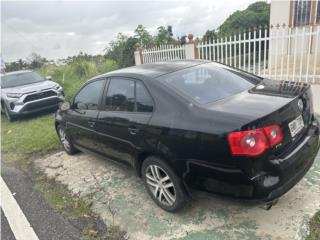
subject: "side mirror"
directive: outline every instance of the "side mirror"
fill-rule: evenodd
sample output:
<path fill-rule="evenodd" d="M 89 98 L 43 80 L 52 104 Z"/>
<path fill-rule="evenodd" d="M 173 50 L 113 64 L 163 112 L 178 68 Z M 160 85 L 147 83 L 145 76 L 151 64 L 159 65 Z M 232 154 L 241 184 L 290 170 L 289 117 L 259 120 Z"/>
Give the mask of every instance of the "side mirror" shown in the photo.
<path fill-rule="evenodd" d="M 46 76 L 45 79 L 48 80 L 52 80 L 52 77 L 50 76 Z"/>
<path fill-rule="evenodd" d="M 84 103 L 80 102 L 79 101 L 76 105 L 76 108 L 80 110 L 87 110 L 88 109 L 88 105 Z"/>
<path fill-rule="evenodd" d="M 61 111 L 65 111 L 70 109 L 70 103 L 68 102 L 64 102 L 59 106 L 61 107 L 59 107 Z"/>

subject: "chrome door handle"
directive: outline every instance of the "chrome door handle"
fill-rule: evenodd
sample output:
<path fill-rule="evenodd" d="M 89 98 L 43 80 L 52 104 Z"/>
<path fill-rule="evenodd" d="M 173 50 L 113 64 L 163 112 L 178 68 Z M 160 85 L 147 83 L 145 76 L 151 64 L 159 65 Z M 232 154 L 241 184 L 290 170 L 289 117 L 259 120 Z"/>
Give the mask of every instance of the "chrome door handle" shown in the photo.
<path fill-rule="evenodd" d="M 139 129 L 134 126 L 130 126 L 132 127 L 128 127 L 128 130 L 131 135 L 134 135 L 138 133 L 139 131 Z"/>
<path fill-rule="evenodd" d="M 88 123 L 91 128 L 93 128 L 95 126 L 95 122 L 89 121 Z"/>

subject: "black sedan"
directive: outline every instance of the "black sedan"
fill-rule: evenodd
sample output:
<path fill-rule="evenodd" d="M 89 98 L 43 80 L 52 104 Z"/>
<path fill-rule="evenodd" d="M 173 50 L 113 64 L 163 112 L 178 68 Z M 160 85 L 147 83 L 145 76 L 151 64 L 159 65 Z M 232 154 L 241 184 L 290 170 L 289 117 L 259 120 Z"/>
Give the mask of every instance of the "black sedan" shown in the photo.
<path fill-rule="evenodd" d="M 98 154 L 131 165 L 142 178 L 151 197 L 160 207 L 168 211 L 175 211 L 181 208 L 189 197 L 197 196 L 199 192 L 216 193 L 240 198 L 257 200 L 263 202 L 270 202 L 278 198 L 294 186 L 306 173 L 312 165 L 319 148 L 319 125 L 313 113 L 312 98 L 309 84 L 264 79 L 248 73 L 219 64 L 202 61 L 176 61 L 163 63 L 147 64 L 119 70 L 95 77 L 87 82 L 72 99 L 70 103 L 64 103 L 56 115 L 56 128 L 66 153 L 73 154 L 80 150 Z"/>

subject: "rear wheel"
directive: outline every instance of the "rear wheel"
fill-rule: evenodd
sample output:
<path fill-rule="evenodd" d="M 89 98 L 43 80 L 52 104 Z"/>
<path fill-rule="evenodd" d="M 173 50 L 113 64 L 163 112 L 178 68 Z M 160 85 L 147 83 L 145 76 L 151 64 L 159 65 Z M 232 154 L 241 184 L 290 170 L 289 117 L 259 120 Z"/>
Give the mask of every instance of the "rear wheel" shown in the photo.
<path fill-rule="evenodd" d="M 167 165 L 164 161 L 159 158 L 151 156 L 146 159 L 143 163 L 142 168 L 142 174 L 145 185 L 148 192 L 151 197 L 156 203 L 159 206 L 163 209 L 170 212 L 176 212 L 184 206 L 186 202 L 186 195 L 180 179 L 176 175 L 170 166 Z"/>
<path fill-rule="evenodd" d="M 72 143 L 66 134 L 65 129 L 63 126 L 59 125 L 57 126 L 57 130 L 60 140 L 61 144 L 66 152 L 71 155 L 75 154 L 75 153 L 79 152 L 73 145 Z"/>

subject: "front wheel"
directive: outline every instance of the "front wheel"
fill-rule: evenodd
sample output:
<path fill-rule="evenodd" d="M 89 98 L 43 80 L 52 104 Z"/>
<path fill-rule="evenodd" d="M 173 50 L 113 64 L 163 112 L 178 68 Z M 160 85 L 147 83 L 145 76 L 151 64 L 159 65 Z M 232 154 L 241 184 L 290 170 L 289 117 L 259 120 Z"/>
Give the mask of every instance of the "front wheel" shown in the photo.
<path fill-rule="evenodd" d="M 58 135 L 60 139 L 60 142 L 66 152 L 70 155 L 72 155 L 78 152 L 79 152 L 73 145 L 69 138 L 68 138 L 66 134 L 65 129 L 63 126 L 59 125 L 58 124 L 57 129 Z"/>
<path fill-rule="evenodd" d="M 15 121 L 14 120 L 14 118 L 10 113 L 7 107 L 4 105 L 3 107 L 5 115 L 7 118 L 9 122 Z"/>
<path fill-rule="evenodd" d="M 159 206 L 163 209 L 170 212 L 175 212 L 182 208 L 185 205 L 187 197 L 186 196 L 185 191 L 181 183 L 181 181 L 169 165 L 159 158 L 151 156 L 146 159 L 145 160 L 142 165 L 142 175 L 146 188 L 148 192 L 151 197 L 156 203 Z"/>

